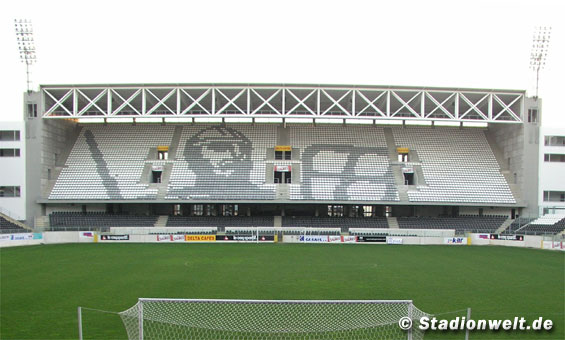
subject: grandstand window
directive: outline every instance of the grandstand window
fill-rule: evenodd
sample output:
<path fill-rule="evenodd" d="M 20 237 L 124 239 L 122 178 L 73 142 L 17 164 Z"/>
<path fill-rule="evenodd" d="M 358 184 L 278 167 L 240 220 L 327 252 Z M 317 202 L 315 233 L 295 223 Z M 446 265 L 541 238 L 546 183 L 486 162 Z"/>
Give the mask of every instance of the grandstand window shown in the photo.
<path fill-rule="evenodd" d="M 408 162 L 409 160 L 408 154 L 406 153 L 399 153 L 398 156 L 398 161 L 401 162 Z"/>
<path fill-rule="evenodd" d="M 288 184 L 292 184 L 291 173 L 290 171 L 287 172 L 275 171 L 274 176 L 274 183 L 277 184 L 284 184 L 282 183 Z"/>
<path fill-rule="evenodd" d="M 238 216 L 238 205 L 228 204 L 222 204 L 224 205 L 220 205 L 220 214 L 223 216 Z"/>
<path fill-rule="evenodd" d="M 344 206 L 342 205 L 335 205 L 333 211 L 334 211 L 334 215 L 332 216 L 339 217 L 343 217 L 344 215 Z"/>
<path fill-rule="evenodd" d="M 1 150 L 0 148 L 0 157 L 20 157 L 20 150 L 19 148 L 15 149 L 6 149 L 2 148 Z"/>
<path fill-rule="evenodd" d="M 343 217 L 344 215 L 344 206 L 342 205 L 328 205 L 328 216 L 333 217 Z"/>
<path fill-rule="evenodd" d="M 173 207 L 173 214 L 174 216 L 178 216 L 182 215 L 181 205 L 179 204 L 174 204 Z"/>
<path fill-rule="evenodd" d="M 161 183 L 162 177 L 162 171 L 152 171 L 152 183 Z"/>
<path fill-rule="evenodd" d="M 274 153 L 275 159 L 276 160 L 291 160 L 292 152 L 290 151 L 279 151 L 275 150 L 275 155 Z"/>
<path fill-rule="evenodd" d="M 37 116 L 37 104 L 29 103 L 27 105 L 28 118 L 36 118 Z"/>
<path fill-rule="evenodd" d="M 544 191 L 544 195 L 543 200 L 547 202 L 565 202 L 565 192 L 563 191 Z"/>
<path fill-rule="evenodd" d="M 385 206 L 385 217 L 391 217 L 392 215 L 392 207 L 390 206 Z"/>
<path fill-rule="evenodd" d="M 545 136 L 545 146 L 565 146 L 565 136 Z"/>
<path fill-rule="evenodd" d="M 0 141 L 19 141 L 20 139 L 20 131 L 16 130 L 3 130 L 1 131 L 0 132 Z"/>
<path fill-rule="evenodd" d="M 204 206 L 204 216 L 217 216 L 216 204 L 207 204 L 205 205 Z"/>
<path fill-rule="evenodd" d="M 291 166 L 275 166 L 274 169 L 274 183 L 277 184 L 283 183 L 290 184 L 292 181 L 292 177 Z"/>
<path fill-rule="evenodd" d="M 414 185 L 414 173 L 412 172 L 404 172 L 403 175 L 404 175 L 404 179 L 405 185 Z"/>
<path fill-rule="evenodd" d="M 0 197 L 20 197 L 20 186 L 0 186 Z"/>
<path fill-rule="evenodd" d="M 538 109 L 536 108 L 532 109 L 528 109 L 528 122 L 531 123 L 537 123 L 538 119 Z"/>
<path fill-rule="evenodd" d="M 168 158 L 168 151 L 158 151 L 158 159 L 161 160 L 167 160 Z"/>
<path fill-rule="evenodd" d="M 204 208 L 202 204 L 197 204 L 193 205 L 193 215 L 198 216 L 203 216 L 204 214 Z"/>
<path fill-rule="evenodd" d="M 361 207 L 356 205 L 352 206 L 351 205 L 349 212 L 349 217 L 358 217 L 360 215 L 361 211 Z"/>
<path fill-rule="evenodd" d="M 363 216 L 366 217 L 372 217 L 373 215 L 373 206 L 363 206 Z"/>
<path fill-rule="evenodd" d="M 547 162 L 565 162 L 565 154 L 544 154 L 544 161 Z"/>

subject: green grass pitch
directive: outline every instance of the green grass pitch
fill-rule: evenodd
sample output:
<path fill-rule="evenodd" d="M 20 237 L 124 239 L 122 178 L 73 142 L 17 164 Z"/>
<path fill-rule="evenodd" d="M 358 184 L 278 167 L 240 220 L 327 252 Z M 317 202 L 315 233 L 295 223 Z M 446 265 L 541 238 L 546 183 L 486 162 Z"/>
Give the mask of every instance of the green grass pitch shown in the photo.
<path fill-rule="evenodd" d="M 541 316 L 554 320 L 554 329 L 550 332 L 471 332 L 471 339 L 565 339 L 565 253 L 559 252 L 501 247 L 347 245 L 258 244 L 67 244 L 6 248 L 0 249 L 0 339 L 77 339 L 77 306 L 113 311 L 122 311 L 134 305 L 139 297 L 188 298 L 288 299 L 412 299 L 417 307 L 428 313 L 442 313 L 471 307 L 475 319 L 484 318 L 503 319 L 523 316 L 530 320 Z M 104 339 L 125 338 L 125 332 L 118 316 L 86 310 L 83 314 L 85 339 Z M 463 339 L 463 333 L 432 333 L 426 334 L 426 339 Z M 446 314 L 445 319 L 456 315 Z"/>

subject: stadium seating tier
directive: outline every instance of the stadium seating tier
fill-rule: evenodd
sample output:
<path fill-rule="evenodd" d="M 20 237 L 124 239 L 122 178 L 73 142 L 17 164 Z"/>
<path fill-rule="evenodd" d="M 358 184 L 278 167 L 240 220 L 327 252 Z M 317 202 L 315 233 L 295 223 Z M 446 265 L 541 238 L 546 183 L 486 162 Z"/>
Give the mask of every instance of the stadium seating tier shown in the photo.
<path fill-rule="evenodd" d="M 171 167 L 165 190 L 160 198 L 166 200 L 274 200 L 277 196 L 277 184 L 267 182 L 268 153 L 277 143 L 278 125 L 262 124 L 214 124 L 162 125 L 151 124 L 125 125 L 106 125 L 91 124 L 84 125 L 48 198 L 52 200 L 157 200 L 159 189 L 142 176 L 147 163 Z M 297 157 L 277 164 L 297 164 L 299 180 L 288 185 L 288 200 L 399 202 L 400 198 L 394 174 L 383 126 L 345 126 L 341 125 L 317 126 L 292 124 L 288 126 L 290 144 Z M 407 147 L 418 157 L 412 164 L 421 166 L 424 178 L 407 192 L 409 203 L 427 202 L 470 204 L 512 204 L 516 202 L 482 130 L 468 129 L 411 127 L 407 128 L 393 127 L 394 147 Z M 151 160 L 151 150 L 160 145 L 170 146 L 175 151 L 169 160 Z M 182 128 L 178 145 L 171 145 L 176 127 Z"/>

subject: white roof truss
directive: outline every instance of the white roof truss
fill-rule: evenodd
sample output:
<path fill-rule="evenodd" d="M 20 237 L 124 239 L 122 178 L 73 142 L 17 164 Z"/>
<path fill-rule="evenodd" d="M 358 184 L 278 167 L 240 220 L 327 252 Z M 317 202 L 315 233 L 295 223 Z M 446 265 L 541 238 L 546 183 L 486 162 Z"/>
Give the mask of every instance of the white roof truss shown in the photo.
<path fill-rule="evenodd" d="M 221 85 L 209 84 L 155 85 L 96 85 L 70 86 L 58 85 L 41 87 L 43 118 L 144 117 L 256 117 L 307 118 L 370 119 L 475 122 L 492 122 L 519 123 L 523 121 L 525 91 L 434 88 L 419 88 L 366 86 L 249 84 Z"/>

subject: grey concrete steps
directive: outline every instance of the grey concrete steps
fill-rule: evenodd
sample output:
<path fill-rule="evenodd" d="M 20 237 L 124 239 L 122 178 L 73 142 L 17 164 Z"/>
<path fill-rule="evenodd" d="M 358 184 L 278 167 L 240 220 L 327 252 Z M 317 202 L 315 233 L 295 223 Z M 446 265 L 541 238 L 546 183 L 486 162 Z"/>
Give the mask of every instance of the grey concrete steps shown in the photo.
<path fill-rule="evenodd" d="M 154 227 L 166 227 L 168 220 L 168 216 L 166 215 L 160 215 L 154 225 Z"/>
<path fill-rule="evenodd" d="M 500 227 L 495 232 L 499 234 L 505 231 L 514 221 L 514 219 L 510 218 L 508 218 L 508 219 L 504 221 Z"/>
<path fill-rule="evenodd" d="M 139 181 L 139 183 L 144 184 L 149 184 L 150 182 L 150 177 L 152 166 L 153 165 L 149 163 L 145 163 L 142 172 L 141 177 Z"/>
<path fill-rule="evenodd" d="M 288 200 L 289 198 L 290 197 L 288 184 L 278 184 L 276 187 L 276 192 L 275 199 L 280 200 Z"/>
<path fill-rule="evenodd" d="M 281 125 L 277 127 L 277 145 L 290 145 L 290 129 L 286 128 L 282 125 Z"/>
<path fill-rule="evenodd" d="M 34 216 L 33 226 L 34 230 L 39 231 L 37 232 L 46 230 L 50 227 L 49 216 L 36 216 L 35 218 Z"/>
<path fill-rule="evenodd" d="M 393 162 L 397 161 L 398 157 L 397 148 L 394 138 L 393 133 L 391 128 L 384 128 L 383 130 L 387 144 L 387 146 L 389 154 L 390 161 Z"/>
<path fill-rule="evenodd" d="M 274 216 L 274 228 L 278 229 L 282 228 L 282 216 Z"/>
<path fill-rule="evenodd" d="M 173 135 L 170 146 L 168 155 L 170 160 L 174 160 L 176 159 L 179 152 L 178 147 L 180 143 L 180 139 L 182 134 L 182 130 L 183 130 L 182 126 L 176 126 Z M 180 154 L 181 153 L 185 150 L 180 150 Z"/>
<path fill-rule="evenodd" d="M 389 226 L 390 229 L 399 229 L 399 225 L 397 220 L 396 217 L 387 217 L 387 222 Z"/>
<path fill-rule="evenodd" d="M 387 145 L 388 153 L 392 171 L 396 186 L 398 190 L 400 200 L 405 202 L 409 201 L 408 192 L 409 187 L 404 184 L 404 176 L 402 172 L 403 163 L 397 161 L 398 159 L 397 145 L 394 139 L 393 133 L 391 128 L 385 128 L 383 129 Z"/>
<path fill-rule="evenodd" d="M 164 200 L 167 194 L 167 192 L 168 186 L 164 183 L 160 183 L 158 187 L 157 198 L 157 200 Z"/>

